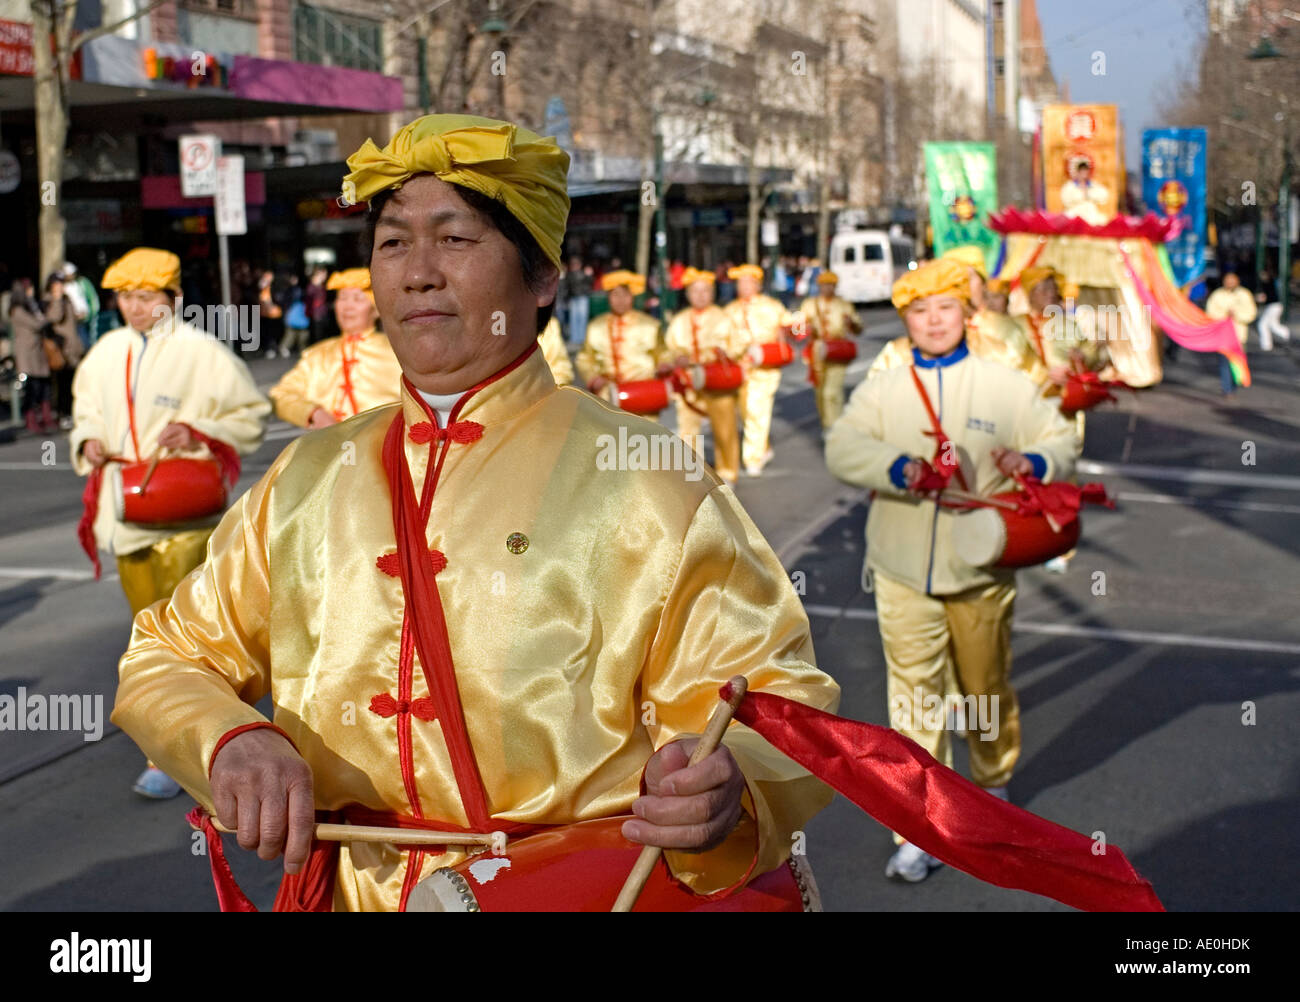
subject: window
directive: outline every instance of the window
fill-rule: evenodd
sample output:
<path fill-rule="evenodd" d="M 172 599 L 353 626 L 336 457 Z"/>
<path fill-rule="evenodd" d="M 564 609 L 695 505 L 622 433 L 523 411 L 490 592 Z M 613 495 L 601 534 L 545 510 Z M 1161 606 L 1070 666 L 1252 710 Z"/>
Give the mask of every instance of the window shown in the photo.
<path fill-rule="evenodd" d="M 856 262 L 856 247 L 851 245 L 844 248 L 844 262 L 850 264 Z"/>
<path fill-rule="evenodd" d="M 870 243 L 863 246 L 863 261 L 884 261 L 884 250 L 882 245 L 878 243 Z"/>
<path fill-rule="evenodd" d="M 330 66 L 351 68 L 379 72 L 383 71 L 382 44 L 382 27 L 380 22 L 327 10 L 299 2 L 294 11 L 295 56 L 298 61 Z"/>

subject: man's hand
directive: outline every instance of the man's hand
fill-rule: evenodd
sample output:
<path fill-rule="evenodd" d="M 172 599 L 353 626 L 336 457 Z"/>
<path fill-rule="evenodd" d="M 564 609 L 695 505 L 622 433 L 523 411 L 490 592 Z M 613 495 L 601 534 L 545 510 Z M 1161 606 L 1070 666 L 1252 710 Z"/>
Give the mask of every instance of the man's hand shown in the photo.
<path fill-rule="evenodd" d="M 686 368 L 692 366 L 694 363 L 690 357 L 684 354 L 682 354 L 677 356 L 672 365 L 677 368 Z"/>
<path fill-rule="evenodd" d="M 159 436 L 158 443 L 160 447 L 179 451 L 191 448 L 197 443 L 189 428 L 183 424 L 173 422 L 167 425 Z"/>
<path fill-rule="evenodd" d="M 999 446 L 991 450 L 991 455 L 998 469 L 1004 476 L 1013 477 L 1017 475 L 1028 476 L 1033 475 L 1033 463 L 1022 453 Z"/>
<path fill-rule="evenodd" d="M 599 394 L 609 384 L 609 380 L 602 376 L 598 375 L 589 382 L 589 390 L 594 394 Z"/>
<path fill-rule="evenodd" d="M 1049 368 L 1048 372 L 1048 376 L 1051 382 L 1057 385 L 1064 386 L 1069 380 L 1072 373 L 1069 367 L 1063 366 L 1054 366 Z"/>
<path fill-rule="evenodd" d="M 699 738 L 673 741 L 651 756 L 645 771 L 646 795 L 633 802 L 633 812 L 640 820 L 627 821 L 621 830 L 626 837 L 634 842 L 700 853 L 721 844 L 737 825 L 741 817 L 741 798 L 745 788 L 745 780 L 731 753 L 722 745 L 696 765 L 688 767 L 689 758 Z"/>
<path fill-rule="evenodd" d="M 269 860 L 284 852 L 286 874 L 297 874 L 307 860 L 314 831 L 315 816 L 312 775 L 309 767 L 285 738 L 268 728 L 257 728 L 234 737 L 221 748 L 213 762 L 210 776 L 213 801 L 218 820 L 226 827 L 238 832 L 237 842 L 245 849 L 256 849 L 260 858 Z"/>
<path fill-rule="evenodd" d="M 108 454 L 106 446 L 98 440 L 89 439 L 82 443 L 81 451 L 84 457 L 93 467 L 98 468 L 103 466 L 107 460 Z"/>
<path fill-rule="evenodd" d="M 313 429 L 326 427 L 338 423 L 333 414 L 318 406 L 309 417 L 308 428 Z"/>

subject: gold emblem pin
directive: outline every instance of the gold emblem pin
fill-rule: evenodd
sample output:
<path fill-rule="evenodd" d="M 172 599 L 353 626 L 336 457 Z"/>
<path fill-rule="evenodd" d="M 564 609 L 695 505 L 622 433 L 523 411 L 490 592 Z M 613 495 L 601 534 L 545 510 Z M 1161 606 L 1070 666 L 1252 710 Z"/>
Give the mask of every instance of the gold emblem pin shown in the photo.
<path fill-rule="evenodd" d="M 509 552 L 518 555 L 522 554 L 529 548 L 529 540 L 523 533 L 515 532 L 508 536 L 506 542 L 506 546 Z"/>

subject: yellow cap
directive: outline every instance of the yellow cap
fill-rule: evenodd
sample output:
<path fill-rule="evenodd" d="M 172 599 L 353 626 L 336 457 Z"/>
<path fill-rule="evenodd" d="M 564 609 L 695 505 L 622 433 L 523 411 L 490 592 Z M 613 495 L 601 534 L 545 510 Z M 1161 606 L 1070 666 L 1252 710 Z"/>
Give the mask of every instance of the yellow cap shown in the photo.
<path fill-rule="evenodd" d="M 900 278 L 893 286 L 892 303 L 901 314 L 915 300 L 932 296 L 951 296 L 970 302 L 970 283 L 966 266 L 943 258 L 927 262 Z"/>
<path fill-rule="evenodd" d="M 101 288 L 124 291 L 141 289 L 155 291 L 167 290 L 180 291 L 181 279 L 181 263 L 178 256 L 168 251 L 143 247 L 133 249 L 109 266 L 102 277 Z"/>
<path fill-rule="evenodd" d="M 331 273 L 326 284 L 327 290 L 340 290 L 346 288 L 356 288 L 365 291 L 370 297 L 373 303 L 374 297 L 371 282 L 370 272 L 368 268 L 352 268 Z"/>
<path fill-rule="evenodd" d="M 712 284 L 716 282 L 716 276 L 712 271 L 687 267 L 682 274 L 681 279 L 682 287 L 684 288 L 697 281 L 706 281 Z"/>
<path fill-rule="evenodd" d="M 828 270 L 820 273 L 816 280 L 818 285 L 829 285 L 838 283 L 839 277 L 833 272 Z"/>
<path fill-rule="evenodd" d="M 729 268 L 727 272 L 727 277 L 734 280 L 743 277 L 749 277 L 761 281 L 764 275 L 763 269 L 756 265 L 747 263 Z"/>
<path fill-rule="evenodd" d="M 645 277 L 627 270 L 618 270 L 603 275 L 601 279 L 601 287 L 603 291 L 609 291 L 619 286 L 627 286 L 634 297 L 645 292 L 646 284 Z"/>
<path fill-rule="evenodd" d="M 447 182 L 474 190 L 501 202 L 526 227 L 551 262 L 561 268 L 561 250 L 570 204 L 567 188 L 568 154 L 552 140 L 503 121 L 467 115 L 426 115 L 403 127 L 381 151 L 370 139 L 346 161 L 351 171 L 344 179 L 342 200 L 349 204 L 368 202 L 378 193 L 401 185 L 415 174 L 430 173 Z"/>
<path fill-rule="evenodd" d="M 987 279 L 988 275 L 985 257 L 983 250 L 977 246 L 971 245 L 965 245 L 950 249 L 942 255 L 942 259 L 956 261 L 976 271 L 982 279 Z"/>

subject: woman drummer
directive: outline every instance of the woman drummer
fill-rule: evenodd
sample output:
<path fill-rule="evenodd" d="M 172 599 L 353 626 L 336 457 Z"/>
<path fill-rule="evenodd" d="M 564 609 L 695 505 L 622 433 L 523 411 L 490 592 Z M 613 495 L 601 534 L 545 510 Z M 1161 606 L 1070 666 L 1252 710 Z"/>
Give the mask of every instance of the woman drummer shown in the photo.
<path fill-rule="evenodd" d="M 968 270 L 955 261 L 937 260 L 905 276 L 894 286 L 893 303 L 901 314 L 912 345 L 910 364 L 885 371 L 859 384 L 827 438 L 826 459 L 830 472 L 843 481 L 875 491 L 867 523 L 867 580 L 872 580 L 887 670 L 891 724 L 951 768 L 953 758 L 943 715 L 932 710 L 943 703 L 946 678 L 955 676 L 960 693 L 979 710 L 979 726 L 967 725 L 973 781 L 1002 800 L 1021 749 L 1017 699 L 1009 680 L 1011 664 L 1010 631 L 1016 588 L 1013 570 L 968 566 L 954 551 L 954 536 L 964 529 L 959 511 L 940 500 L 945 489 L 986 496 L 1014 488 L 1013 476 L 1030 474 L 1048 482 L 1070 475 L 1079 451 L 1073 427 L 1027 377 L 1006 366 L 975 356 L 965 344 L 965 324 L 971 308 Z M 939 862 L 896 836 L 899 847 L 887 865 L 886 876 L 922 881 Z"/>
<path fill-rule="evenodd" d="M 127 324 L 101 337 L 78 366 L 73 383 L 73 427 L 69 435 L 74 471 L 98 482 L 85 492 L 86 509 L 78 532 L 99 573 L 98 549 L 113 554 L 132 614 L 170 596 L 178 583 L 204 560 L 207 542 L 222 513 L 193 524 L 158 526 L 129 523 L 117 518 L 112 478 L 104 475 L 106 464 L 116 461 L 139 462 L 166 451 L 196 457 L 223 455 L 237 468 L 237 454 L 251 454 L 261 443 L 270 406 L 257 389 L 244 363 L 215 338 L 178 320 L 180 260 L 174 253 L 139 247 L 112 264 L 103 275 L 102 287 L 114 290 Z M 135 792 L 156 800 L 177 795 L 179 786 L 152 765 L 136 780 Z"/>

